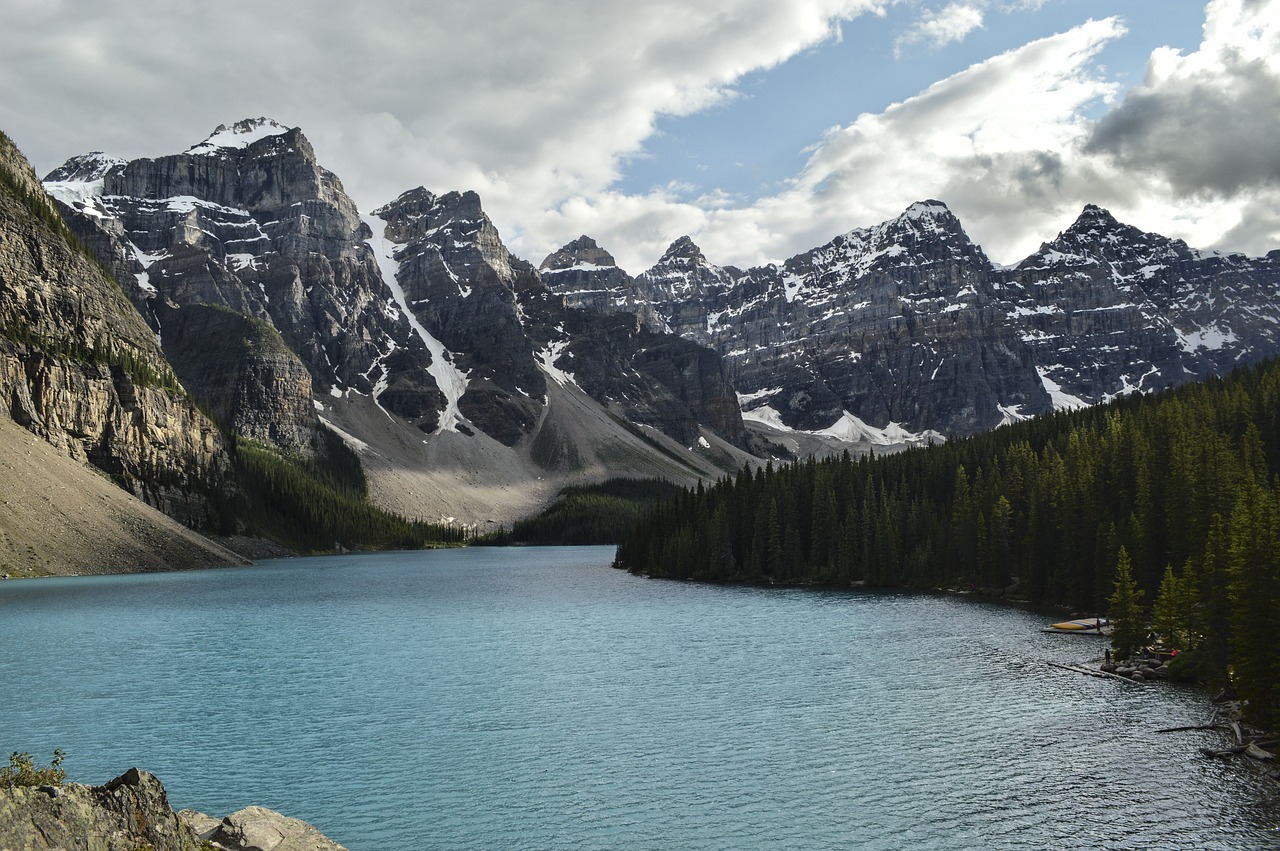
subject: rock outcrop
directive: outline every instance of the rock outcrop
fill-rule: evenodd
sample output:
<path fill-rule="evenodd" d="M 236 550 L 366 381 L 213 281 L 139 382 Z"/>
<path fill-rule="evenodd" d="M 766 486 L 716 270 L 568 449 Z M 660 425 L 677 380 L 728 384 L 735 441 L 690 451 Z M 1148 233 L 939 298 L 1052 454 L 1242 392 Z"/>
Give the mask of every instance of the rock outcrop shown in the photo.
<path fill-rule="evenodd" d="M 307 823 L 258 807 L 249 807 L 218 821 L 193 811 L 173 812 L 161 781 L 150 773 L 133 768 L 100 787 L 69 783 L 58 786 L 0 788 L 0 849 L 7 851 L 60 851 L 67 848 L 88 851 L 136 851 L 145 847 L 154 851 L 197 851 L 207 848 L 221 848 L 230 851 L 346 851 Z"/>
<path fill-rule="evenodd" d="M 203 840 L 228 851 L 346 851 L 345 847 L 331 840 L 310 824 L 262 807 L 250 806 L 229 815 L 220 821 L 197 811 L 185 810 L 178 813 L 179 818 Z"/>

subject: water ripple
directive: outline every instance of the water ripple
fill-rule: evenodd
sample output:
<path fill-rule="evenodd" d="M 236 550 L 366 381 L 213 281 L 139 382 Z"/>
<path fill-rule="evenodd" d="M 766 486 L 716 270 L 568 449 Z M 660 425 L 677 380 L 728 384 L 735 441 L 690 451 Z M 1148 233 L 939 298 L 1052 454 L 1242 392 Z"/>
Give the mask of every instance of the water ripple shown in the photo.
<path fill-rule="evenodd" d="M 716 587 L 641 580 L 607 569 L 607 550 L 530 549 L 372 555 L 282 562 L 239 571 L 0 584 L 0 715 L 5 747 L 42 753 L 64 746 L 75 775 L 99 781 L 134 763 L 154 769 L 167 782 L 173 802 L 221 814 L 254 802 L 306 818 L 357 851 L 475 848 L 782 849 L 1096 846 L 1102 848 L 1265 848 L 1277 846 L 1275 802 L 1252 774 L 1193 755 L 1210 734 L 1156 736 L 1156 728 L 1200 722 L 1211 711 L 1200 693 L 1095 680 L 1048 667 L 1101 653 L 1096 640 L 1039 634 L 1043 616 L 945 597 Z"/>

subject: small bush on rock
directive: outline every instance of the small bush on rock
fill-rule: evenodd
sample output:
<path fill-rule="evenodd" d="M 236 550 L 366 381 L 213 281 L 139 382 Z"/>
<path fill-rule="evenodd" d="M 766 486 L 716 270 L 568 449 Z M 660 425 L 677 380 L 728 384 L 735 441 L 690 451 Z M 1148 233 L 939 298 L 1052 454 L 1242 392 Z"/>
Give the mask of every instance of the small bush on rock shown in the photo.
<path fill-rule="evenodd" d="M 36 766 L 32 755 L 26 752 L 21 753 L 13 752 L 10 757 L 8 766 L 0 770 L 0 784 L 10 789 L 16 786 L 24 787 L 43 786 L 60 786 L 66 778 L 66 772 L 60 767 L 66 754 L 60 749 L 55 749 L 51 764 L 46 767 Z"/>

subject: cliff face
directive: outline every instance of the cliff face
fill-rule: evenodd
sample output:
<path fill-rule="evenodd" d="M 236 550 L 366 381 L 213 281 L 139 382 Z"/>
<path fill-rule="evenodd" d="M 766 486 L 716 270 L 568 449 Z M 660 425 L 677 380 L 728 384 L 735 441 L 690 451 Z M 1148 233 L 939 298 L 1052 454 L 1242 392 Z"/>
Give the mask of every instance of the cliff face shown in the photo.
<path fill-rule="evenodd" d="M 217 429 L 184 394 L 151 331 L 110 276 L 70 240 L 64 224 L 24 159 L 6 137 L 0 137 L 0 400 L 8 417 L 73 457 L 93 464 L 150 504 L 191 526 L 204 526 L 214 519 L 209 496 L 220 488 L 230 465 Z"/>
<path fill-rule="evenodd" d="M 721 359 L 712 349 L 671 334 L 651 331 L 637 315 L 630 312 L 602 315 L 593 310 L 568 307 L 563 299 L 541 286 L 521 292 L 520 302 L 531 336 L 535 339 L 537 356 L 553 381 L 576 386 L 626 421 L 654 428 L 688 448 L 699 444 L 700 429 L 706 427 L 734 446 L 744 446 L 745 433 L 735 394 Z"/>
<path fill-rule="evenodd" d="M 311 454 L 318 444 L 319 422 L 314 408 L 311 376 L 298 357 L 287 347 L 278 332 L 266 322 L 226 309 L 201 304 L 163 312 L 165 331 L 175 339 L 168 347 L 173 367 L 184 386 L 211 410 L 220 422 L 238 435 L 277 445 L 291 454 Z"/>
<path fill-rule="evenodd" d="M 544 374 L 539 370 L 517 306 L 516 290 L 537 280 L 532 268 L 509 253 L 474 192 L 436 195 L 418 187 L 376 211 L 371 222 L 393 246 L 394 275 L 405 296 L 405 305 L 414 315 L 428 344 L 447 348 L 459 391 L 452 401 L 461 417 L 509 447 L 531 433 L 542 411 L 546 388 Z"/>
<path fill-rule="evenodd" d="M 744 444 L 742 420 L 720 358 L 714 351 L 676 336 L 630 314 L 601 315 L 589 301 L 553 294 L 543 283 L 543 275 L 565 275 L 587 263 L 607 275 L 620 273 L 606 252 L 588 240 L 572 244 L 544 263 L 542 274 L 508 252 L 473 192 L 437 196 L 419 187 L 374 213 L 393 249 L 394 274 L 423 332 L 447 348 L 463 392 L 457 401 L 458 413 L 474 426 L 510 446 L 535 435 L 548 405 L 548 381 L 571 383 L 621 418 L 657 429 L 687 447 L 696 445 L 703 425 L 738 447 Z"/>
<path fill-rule="evenodd" d="M 208 313 L 183 318 L 186 307 L 220 306 L 273 326 L 310 375 L 307 393 L 374 395 L 388 409 L 428 432 L 435 430 L 445 399 L 427 372 L 432 356 L 410 330 L 408 321 L 386 285 L 368 240 L 371 235 L 337 177 L 319 165 L 302 131 L 259 119 L 219 128 L 209 139 L 181 154 L 122 163 L 93 155 L 74 158 L 46 177 L 49 191 L 78 215 L 69 217 L 82 238 L 115 273 L 174 361 L 189 364 L 202 353 L 181 351 L 188 341 L 183 333 L 208 321 Z M 296 436 L 314 428 L 314 412 L 300 412 L 301 420 L 281 420 L 297 408 L 291 399 L 270 400 L 279 383 L 267 382 L 251 392 L 267 402 L 259 432 L 287 435 L 281 448 L 293 450 Z M 241 380 L 267 375 L 249 361 L 277 358 L 281 351 L 246 352 L 247 361 L 238 368 Z"/>

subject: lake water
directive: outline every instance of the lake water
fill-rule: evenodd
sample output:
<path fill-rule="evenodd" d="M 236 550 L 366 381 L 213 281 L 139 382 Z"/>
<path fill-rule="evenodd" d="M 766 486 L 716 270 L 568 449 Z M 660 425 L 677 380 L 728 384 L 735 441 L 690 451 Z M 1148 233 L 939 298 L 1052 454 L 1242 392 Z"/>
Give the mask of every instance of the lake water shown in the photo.
<path fill-rule="evenodd" d="M 483 848 L 1042 848 L 1057 845 L 1105 848 L 1275 848 L 1280 844 L 1274 795 L 1255 769 L 1205 760 L 1195 749 L 1222 740 L 1212 733 L 1156 734 L 1157 728 L 1204 723 L 1213 711 L 1205 696 L 1194 691 L 1100 680 L 1052 668 L 1045 661 L 1075 662 L 1102 654 L 1103 640 L 1039 633 L 1045 615 L 944 596 L 710 586 L 639 579 L 609 568 L 612 548 L 528 548 L 373 554 L 269 562 L 240 570 L 0 582 L 0 751 L 31 750 L 43 764 L 61 746 L 73 779 L 99 784 L 137 764 L 160 775 L 176 808 L 191 807 L 219 816 L 253 803 L 306 819 L 354 851 Z"/>

